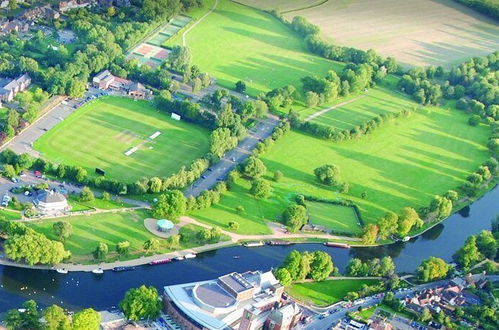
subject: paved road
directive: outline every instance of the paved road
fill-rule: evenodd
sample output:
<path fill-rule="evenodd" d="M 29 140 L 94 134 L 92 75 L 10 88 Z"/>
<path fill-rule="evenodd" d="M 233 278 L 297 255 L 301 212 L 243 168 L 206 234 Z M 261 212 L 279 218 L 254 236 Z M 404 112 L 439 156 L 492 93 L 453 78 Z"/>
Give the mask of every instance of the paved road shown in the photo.
<path fill-rule="evenodd" d="M 32 144 L 39 138 L 49 130 L 67 117 L 73 112 L 77 110 L 73 107 L 85 98 L 103 92 L 92 88 L 88 91 L 87 91 L 82 99 L 69 100 L 56 106 L 51 110 L 50 110 L 41 117 L 34 123 L 27 128 L 20 134 L 13 138 L 12 140 L 0 147 L 0 152 L 6 149 L 10 149 L 19 154 L 22 153 L 27 153 L 35 157 L 39 157 L 40 156 L 38 152 L 32 148 Z"/>
<path fill-rule="evenodd" d="M 279 118 L 272 115 L 269 115 L 266 119 L 262 120 L 249 131 L 248 136 L 239 143 L 237 147 L 227 152 L 219 162 L 208 169 L 202 176 L 202 177 L 185 190 L 184 194 L 188 197 L 192 196 L 196 197 L 203 191 L 211 188 L 219 181 L 224 180 L 230 171 L 249 157 L 259 141 L 272 135 L 274 128 L 279 124 Z"/>

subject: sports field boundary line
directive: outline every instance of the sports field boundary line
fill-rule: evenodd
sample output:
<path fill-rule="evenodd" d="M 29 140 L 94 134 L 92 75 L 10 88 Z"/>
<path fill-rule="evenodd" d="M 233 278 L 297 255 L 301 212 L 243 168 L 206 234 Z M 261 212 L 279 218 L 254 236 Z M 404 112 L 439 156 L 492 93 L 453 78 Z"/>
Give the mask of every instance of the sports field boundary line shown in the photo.
<path fill-rule="evenodd" d="M 354 102 L 369 95 L 364 94 L 347 101 L 345 101 L 343 102 L 338 104 L 324 109 L 311 115 L 304 119 L 304 121 L 308 122 L 309 121 L 319 117 L 326 113 L 335 109 L 346 105 Z"/>
<path fill-rule="evenodd" d="M 182 33 L 182 44 L 185 48 L 187 44 L 186 37 L 189 32 L 201 22 L 218 7 L 219 0 L 215 0 L 215 2 L 212 8 L 205 14 L 200 18 L 186 30 Z"/>

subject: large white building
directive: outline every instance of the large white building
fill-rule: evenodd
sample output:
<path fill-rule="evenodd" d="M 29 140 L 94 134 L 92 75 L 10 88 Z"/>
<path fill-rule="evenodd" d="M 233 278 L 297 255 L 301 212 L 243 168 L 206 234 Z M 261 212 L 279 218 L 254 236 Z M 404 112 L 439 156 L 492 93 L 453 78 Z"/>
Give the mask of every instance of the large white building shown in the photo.
<path fill-rule="evenodd" d="M 70 210 L 70 207 L 65 196 L 59 193 L 52 190 L 45 190 L 40 192 L 39 192 L 34 200 L 34 203 L 39 214 L 44 215 L 56 215 L 64 213 Z"/>
<path fill-rule="evenodd" d="M 270 316 L 275 316 L 275 311 L 281 310 L 281 299 L 284 289 L 271 272 L 264 272 L 256 271 L 243 273 L 232 273 L 213 280 L 168 286 L 164 288 L 163 304 L 165 312 L 171 316 L 179 326 L 186 330 L 203 329 L 217 330 L 234 329 L 246 330 L 255 329 L 262 329 L 267 323 L 275 324 L 278 318 Z M 296 313 L 289 322 L 285 322 L 284 327 L 278 326 L 274 329 L 289 329 L 299 320 L 300 312 Z M 292 311 L 298 310 L 292 307 Z"/>

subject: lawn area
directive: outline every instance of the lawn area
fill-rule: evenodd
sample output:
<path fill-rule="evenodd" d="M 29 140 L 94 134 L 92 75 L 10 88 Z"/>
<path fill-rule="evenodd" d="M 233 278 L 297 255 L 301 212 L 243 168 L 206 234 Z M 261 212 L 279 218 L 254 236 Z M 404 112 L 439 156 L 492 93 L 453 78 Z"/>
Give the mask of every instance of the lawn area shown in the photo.
<path fill-rule="evenodd" d="M 363 284 L 370 285 L 375 285 L 380 282 L 377 280 L 359 280 L 355 279 L 353 280 L 329 280 L 318 282 L 311 282 L 294 284 L 287 288 L 287 292 L 296 299 L 302 302 L 309 303 L 319 306 L 327 306 L 342 300 L 349 292 L 361 290 Z"/>
<path fill-rule="evenodd" d="M 21 219 L 21 213 L 19 212 L 6 209 L 2 208 L 1 210 L 0 208 L 0 219 L 7 220 L 14 220 Z"/>
<path fill-rule="evenodd" d="M 331 204 L 332 203 L 315 202 L 307 201 L 306 204 L 309 214 L 311 224 L 320 225 L 339 232 L 344 232 L 358 234 L 362 232 L 362 227 L 358 224 L 358 220 L 353 207 Z"/>
<path fill-rule="evenodd" d="M 78 196 L 71 195 L 68 201 L 71 206 L 71 211 L 75 212 L 76 211 L 83 211 L 92 209 L 107 210 L 117 209 L 122 208 L 131 207 L 134 206 L 123 202 L 119 202 L 114 200 L 105 200 L 101 198 L 96 198 L 93 200 L 84 202 L 80 201 Z"/>
<path fill-rule="evenodd" d="M 193 55 L 193 63 L 199 66 L 201 70 L 207 72 L 215 77 L 220 85 L 227 88 L 233 88 L 237 81 L 242 80 L 247 83 L 248 93 L 255 96 L 259 93 L 290 84 L 300 86 L 300 78 L 312 74 L 323 75 L 329 70 L 338 70 L 342 69 L 342 64 L 330 61 L 311 54 L 307 50 L 304 42 L 287 27 L 269 14 L 250 7 L 244 6 L 228 0 L 220 0 L 216 10 L 209 15 L 187 34 L 187 44 Z M 178 44 L 182 38 L 177 38 Z"/>
<path fill-rule="evenodd" d="M 55 222 L 62 221 L 66 221 L 72 224 L 73 232 L 71 236 L 65 241 L 64 245 L 72 254 L 71 261 L 86 263 L 95 262 L 91 254 L 99 243 L 106 243 L 109 248 L 109 254 L 106 261 L 118 260 L 118 256 L 115 252 L 115 248 L 118 243 L 125 240 L 130 242 L 130 251 L 128 255 L 119 257 L 120 260 L 133 259 L 145 254 L 143 247 L 144 242 L 151 238 L 155 238 L 159 240 L 161 244 L 157 253 L 164 253 L 172 251 L 167 245 L 166 239 L 159 238 L 150 233 L 144 226 L 143 220 L 151 217 L 149 210 L 134 210 L 136 211 L 120 212 L 115 213 L 111 212 L 61 218 L 43 220 L 29 223 L 28 226 L 52 239 L 56 239 L 52 231 L 52 227 Z M 177 250 L 181 250 L 207 244 L 198 240 L 196 234 L 202 227 L 194 225 L 188 225 L 180 228 L 180 233 L 183 238 Z M 229 240 L 228 236 L 222 236 L 221 240 Z"/>
<path fill-rule="evenodd" d="M 403 208 L 408 206 L 416 209 L 428 205 L 435 194 L 443 194 L 449 189 L 456 189 L 470 173 L 476 170 L 480 164 L 489 158 L 489 152 L 485 146 L 490 132 L 487 126 L 472 127 L 467 124 L 468 116 L 462 112 L 449 108 L 428 107 L 406 118 L 402 118 L 379 128 L 370 135 L 358 139 L 336 143 L 318 139 L 300 132 L 291 131 L 274 145 L 262 158 L 267 168 L 266 178 L 271 182 L 274 190 L 268 200 L 258 201 L 248 197 L 249 183 L 244 188 L 238 187 L 223 197 L 220 204 L 210 209 L 197 211 L 192 215 L 201 220 L 210 223 L 226 223 L 233 219 L 239 222 L 242 228 L 248 228 L 254 233 L 261 231 L 250 226 L 256 222 L 263 224 L 265 220 L 275 220 L 298 193 L 329 199 L 343 198 L 350 199 L 358 205 L 365 223 L 374 223 L 388 211 L 399 213 Z M 350 184 L 350 192 L 344 195 L 327 186 L 318 184 L 313 172 L 316 167 L 332 163 L 340 167 L 342 179 Z M 273 174 L 278 169 L 284 174 L 284 178 L 278 183 L 272 181 Z M 238 216 L 234 209 L 238 205 L 243 205 L 247 211 Z M 337 230 L 344 228 L 344 223 L 342 227 L 330 226 Z M 365 192 L 366 198 L 360 197 Z"/>
<path fill-rule="evenodd" d="M 106 97 L 91 102 L 76 111 L 44 135 L 34 143 L 34 148 L 41 153 L 43 157 L 54 162 L 70 165 L 77 165 L 86 168 L 89 174 L 93 174 L 96 168 L 100 168 L 106 171 L 107 177 L 128 182 L 132 182 L 144 176 L 168 176 L 178 171 L 181 166 L 187 166 L 194 160 L 205 154 L 209 148 L 209 131 L 198 126 L 181 121 L 175 121 L 165 114 L 158 112 L 148 101 L 134 101 L 128 98 Z M 124 154 L 134 146 L 139 149 L 128 157 Z M 162 133 L 153 140 L 147 138 L 157 131 Z"/>
<path fill-rule="evenodd" d="M 236 232 L 242 234 L 270 234 L 271 232 L 265 222 L 275 220 L 282 212 L 282 205 L 276 200 L 274 200 L 275 193 L 268 199 L 263 201 L 255 199 L 249 192 L 251 185 L 247 180 L 239 179 L 231 191 L 227 192 L 221 200 L 219 204 L 215 205 L 210 208 L 191 212 L 192 216 L 199 220 L 229 231 L 228 223 L 232 221 L 239 223 L 239 228 Z M 238 213 L 235 208 L 239 206 L 244 206 L 244 212 Z"/>
<path fill-rule="evenodd" d="M 52 232 L 52 227 L 55 222 L 62 221 L 66 221 L 72 224 L 73 228 L 73 233 L 65 243 L 65 247 L 75 256 L 92 254 L 99 242 L 105 243 L 109 245 L 110 251 L 114 249 L 116 244 L 121 241 L 128 240 L 131 246 L 130 251 L 142 250 L 142 246 L 144 242 L 154 236 L 144 228 L 143 219 L 150 217 L 149 211 L 143 210 L 138 210 L 130 212 L 124 212 L 112 213 L 112 212 L 52 219 L 34 222 L 29 224 L 32 228 L 44 234 L 51 239 L 56 239 Z"/>
<path fill-rule="evenodd" d="M 349 129 L 362 124 L 370 120 L 378 115 L 392 113 L 397 113 L 403 110 L 411 110 L 420 106 L 408 98 L 397 93 L 384 88 L 379 87 L 370 90 L 360 95 L 354 96 L 338 102 L 338 107 L 331 110 L 313 119 L 312 122 L 330 126 L 338 130 Z M 306 110 L 301 117 L 306 118 Z"/>

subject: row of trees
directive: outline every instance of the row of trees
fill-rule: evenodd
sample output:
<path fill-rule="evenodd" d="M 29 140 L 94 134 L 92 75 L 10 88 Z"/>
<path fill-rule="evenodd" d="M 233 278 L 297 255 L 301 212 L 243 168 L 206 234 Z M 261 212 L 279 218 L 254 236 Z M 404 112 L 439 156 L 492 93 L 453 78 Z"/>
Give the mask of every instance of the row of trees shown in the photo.
<path fill-rule="evenodd" d="M 483 14 L 487 15 L 498 20 L 499 20 L 499 4 L 497 1 L 493 0 L 454 0 L 478 11 Z"/>
<path fill-rule="evenodd" d="M 497 175 L 499 168 L 499 164 L 496 159 L 496 158 L 492 157 L 482 165 L 474 172 L 467 176 L 466 180 L 460 187 L 460 191 L 462 191 L 465 196 L 471 197 L 475 197 L 480 189 L 482 187 L 487 184 Z"/>
<path fill-rule="evenodd" d="M 275 270 L 275 275 L 282 285 L 286 286 L 296 281 L 301 281 L 309 278 L 315 281 L 321 281 L 327 279 L 332 273 L 336 271 L 333 265 L 333 261 L 328 253 L 321 251 L 317 251 L 310 253 L 307 251 L 301 253 L 295 250 L 293 250 L 286 258 L 281 266 Z"/>
<path fill-rule="evenodd" d="M 25 153 L 19 155 L 8 149 L 0 153 L 0 159 L 4 164 L 3 175 L 11 178 L 18 175 L 21 171 L 30 169 L 34 170 L 38 170 L 46 174 L 52 175 L 59 179 L 63 179 L 91 186 L 117 194 L 123 195 L 128 194 L 132 194 L 159 193 L 167 190 L 176 189 L 181 189 L 198 179 L 201 175 L 209 166 L 209 161 L 203 158 L 197 159 L 187 168 L 182 166 L 179 171 L 169 177 L 161 178 L 157 177 L 147 178 L 145 177 L 133 183 L 127 183 L 99 176 L 90 176 L 85 169 L 79 166 L 73 166 L 61 164 L 55 164 L 40 158 L 36 159 Z"/>
<path fill-rule="evenodd" d="M 498 79 L 495 73 L 499 67 L 499 51 L 484 57 L 474 57 L 465 62 L 446 71 L 441 67 L 430 66 L 426 68 L 419 67 L 409 70 L 402 78 L 399 82 L 399 88 L 409 94 L 413 95 L 416 101 L 425 104 L 437 104 L 442 97 L 449 99 L 459 99 L 465 96 L 482 104 L 478 109 L 472 109 L 483 116 L 491 116 L 497 119 L 497 115 L 491 114 L 495 111 L 491 109 L 488 114 L 483 111 L 483 109 L 490 106 L 499 104 L 499 94 L 497 90 L 498 83 Z"/>
<path fill-rule="evenodd" d="M 336 142 L 358 138 L 371 133 L 376 129 L 385 123 L 387 123 L 400 118 L 408 118 L 416 108 L 411 110 L 406 109 L 397 113 L 387 113 L 378 115 L 361 125 L 357 125 L 350 129 L 338 130 L 330 126 L 317 123 L 313 121 L 308 121 L 301 119 L 298 113 L 293 111 L 289 111 L 288 118 L 293 128 L 306 132 L 319 138 Z"/>
<path fill-rule="evenodd" d="M 383 259 L 375 258 L 371 259 L 367 261 L 362 261 L 361 259 L 355 258 L 350 259 L 346 269 L 346 273 L 348 276 L 361 277 L 367 276 L 388 277 L 392 277 L 395 273 L 395 265 L 391 257 L 387 256 L 382 258 Z"/>

